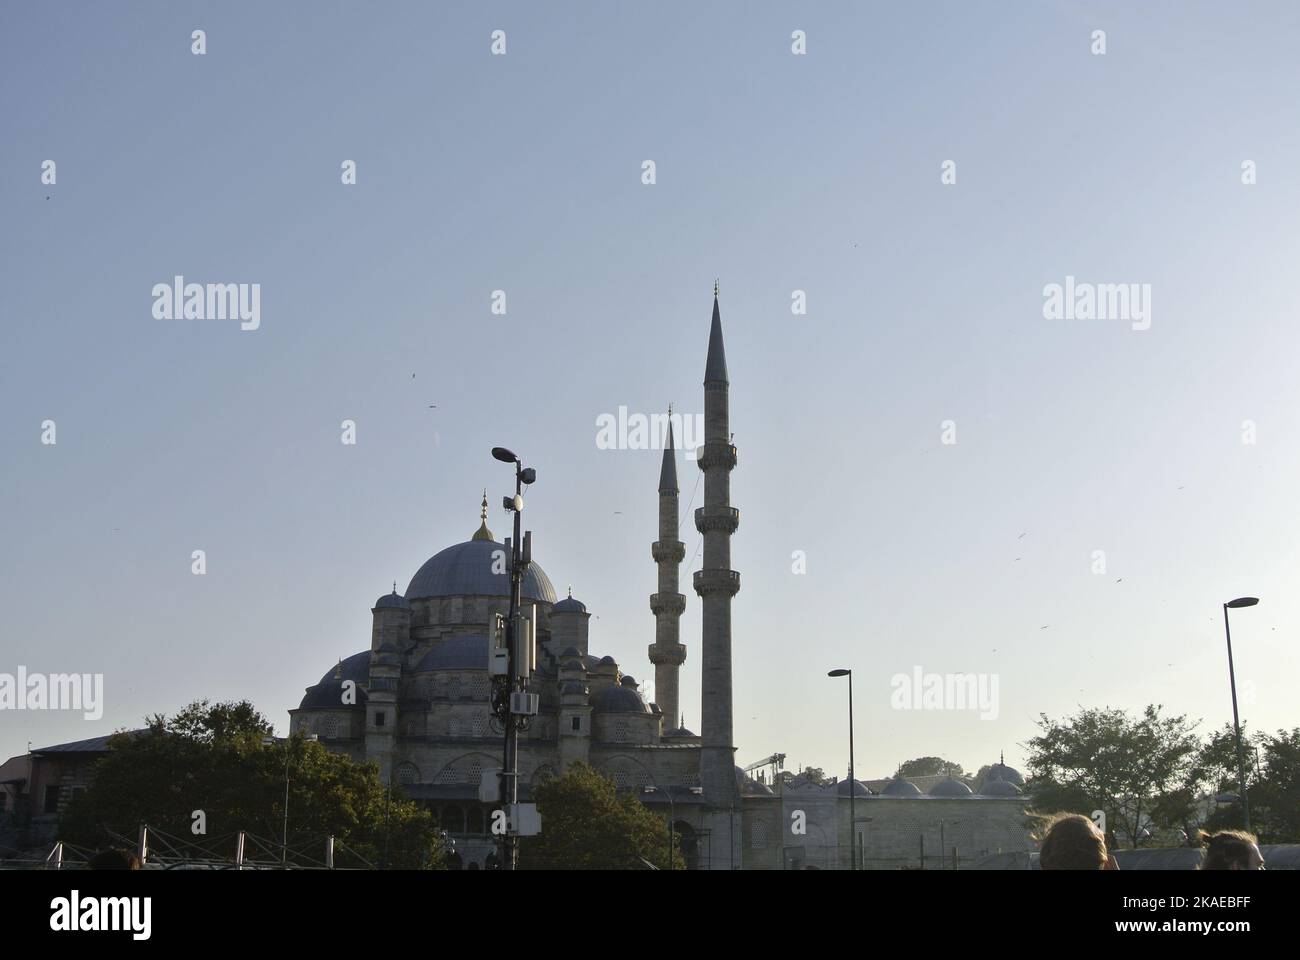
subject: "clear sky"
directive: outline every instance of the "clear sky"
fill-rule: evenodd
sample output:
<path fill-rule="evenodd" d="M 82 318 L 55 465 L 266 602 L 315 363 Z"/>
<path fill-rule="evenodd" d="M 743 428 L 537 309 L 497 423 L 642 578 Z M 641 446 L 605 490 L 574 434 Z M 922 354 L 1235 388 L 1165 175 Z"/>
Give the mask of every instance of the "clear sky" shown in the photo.
<path fill-rule="evenodd" d="M 858 775 L 881 776 L 912 756 L 940 754 L 972 770 L 999 754 L 1020 765 L 1037 715 L 1159 703 L 1216 727 L 1231 719 L 1220 603 L 1243 593 L 1263 598 L 1232 620 L 1243 717 L 1256 730 L 1295 726 L 1300 630 L 1300 437 L 1296 273 L 1300 245 L 1300 9 L 1289 3 L 655 3 L 5 3 L 0 6 L 0 406 L 0 671 L 103 672 L 105 714 L 0 713 L 0 755 L 131 726 L 197 698 L 249 698 L 284 731 L 289 707 L 338 659 L 368 647 L 373 600 L 477 527 L 481 488 L 490 487 L 491 525 L 504 537 L 510 474 L 488 451 L 507 444 L 539 470 L 525 511 L 540 565 L 591 609 L 592 648 L 649 682 L 659 452 L 597 449 L 596 418 L 610 412 L 700 411 L 712 283 L 720 277 L 738 465 L 731 484 L 742 519 L 732 552 L 743 585 L 733 607 L 737 762 L 776 753 L 844 775 L 847 764 L 845 689 L 826 669 L 854 668 Z M 179 274 L 191 281 L 261 284 L 261 329 L 242 332 L 235 320 L 155 320 L 151 288 Z M 1151 284 L 1151 329 L 1122 320 L 1044 319 L 1044 288 L 1066 280 Z M 996 675 L 999 712 L 892 710 L 890 677 L 914 670 Z M 700 607 L 683 568 L 686 724 L 699 731 Z M 684 511 L 699 471 L 679 461 Z M 342 420 L 356 420 L 357 444 L 340 443 Z M 192 30 L 206 30 L 207 54 L 191 54 Z M 191 574 L 193 550 L 206 550 L 207 575 Z M 494 29 L 506 31 L 506 55 L 490 54 Z M 43 420 L 57 422 L 57 444 L 41 444 Z M 357 162 L 357 184 L 340 183 L 343 161 Z M 807 315 L 792 314 L 792 291 L 806 291 Z M 57 183 L 41 184 L 42 161 L 56 161 Z M 792 31 L 806 31 L 807 54 L 792 54 Z M 495 289 L 507 293 L 506 315 L 490 312 Z M 681 537 L 699 566 L 690 520 Z"/>

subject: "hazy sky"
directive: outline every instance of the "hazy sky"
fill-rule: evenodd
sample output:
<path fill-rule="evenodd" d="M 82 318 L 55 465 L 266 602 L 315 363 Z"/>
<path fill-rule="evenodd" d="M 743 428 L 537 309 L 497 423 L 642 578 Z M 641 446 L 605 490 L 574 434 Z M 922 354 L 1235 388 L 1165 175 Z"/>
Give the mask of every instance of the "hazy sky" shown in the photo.
<path fill-rule="evenodd" d="M 197 698 L 249 698 L 284 731 L 289 707 L 339 658 L 368 648 L 373 600 L 475 529 L 484 485 L 499 539 L 510 522 L 498 504 L 513 478 L 488 450 L 507 444 L 539 471 L 525 510 L 540 565 L 591 609 L 592 649 L 649 682 L 659 452 L 597 449 L 596 418 L 608 412 L 700 411 L 712 283 L 720 277 L 737 448 L 734 639 L 737 762 L 775 753 L 845 775 L 846 690 L 826 669 L 854 668 L 858 775 L 882 777 L 907 758 L 938 753 L 973 770 L 999 753 L 1018 766 L 1038 715 L 1159 703 L 1216 727 L 1232 719 L 1220 603 L 1246 593 L 1263 599 L 1232 620 L 1242 715 L 1253 729 L 1295 726 L 1300 623 L 1300 388 L 1295 281 L 1300 219 L 1300 12 L 1293 4 L 437 3 L 4 3 L 0 5 L 0 264 L 0 671 L 103 672 L 107 707 L 97 723 L 66 713 L 0 713 L 0 756 L 131 726 Z M 189 281 L 261 284 L 260 330 L 229 320 L 155 320 L 151 289 L 180 273 Z M 892 710 L 890 677 L 914 670 L 997 676 L 999 712 Z M 1150 330 L 1121 319 L 1044 319 L 1044 286 L 1081 282 L 1150 284 Z M 686 725 L 699 730 L 700 608 L 683 565 Z M 699 470 L 679 460 L 684 511 Z M 340 443 L 342 420 L 356 420 L 357 444 Z M 192 30 L 206 30 L 207 54 L 191 54 Z M 191 574 L 193 550 L 206 550 L 207 575 Z M 506 55 L 490 54 L 494 29 L 506 31 Z M 341 184 L 343 161 L 357 162 L 357 185 Z M 57 444 L 41 444 L 43 420 L 57 422 Z M 807 315 L 791 313 L 794 290 L 807 291 Z M 41 184 L 42 161 L 57 162 L 57 183 Z M 791 53 L 793 30 L 806 31 L 807 54 Z M 506 315 L 490 312 L 495 289 L 507 293 Z M 691 520 L 681 536 L 699 566 Z"/>

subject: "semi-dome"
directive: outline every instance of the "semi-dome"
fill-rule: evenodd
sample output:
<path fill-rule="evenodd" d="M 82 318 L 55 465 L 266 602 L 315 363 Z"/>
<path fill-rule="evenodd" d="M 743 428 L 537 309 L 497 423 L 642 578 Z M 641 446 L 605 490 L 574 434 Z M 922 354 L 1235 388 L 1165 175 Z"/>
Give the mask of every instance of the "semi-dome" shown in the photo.
<path fill-rule="evenodd" d="M 616 685 L 599 690 L 590 700 L 594 713 L 648 713 L 649 709 L 639 692 L 631 687 Z"/>
<path fill-rule="evenodd" d="M 581 695 L 585 695 L 589 692 L 587 686 L 579 681 L 571 680 L 563 684 L 561 694 L 569 695 L 574 694 Z"/>
<path fill-rule="evenodd" d="M 774 795 L 770 787 L 749 777 L 741 767 L 736 766 L 735 771 L 737 787 L 742 795 L 751 796 L 770 796 Z"/>
<path fill-rule="evenodd" d="M 484 636 L 454 636 L 437 642 L 413 667 L 412 673 L 444 671 L 488 671 L 488 639 Z"/>
<path fill-rule="evenodd" d="M 402 596 L 397 593 L 394 585 L 393 592 L 380 597 L 374 604 L 374 609 L 385 608 L 392 608 L 409 610 L 410 606 L 407 600 Z"/>
<path fill-rule="evenodd" d="M 919 788 L 911 782 L 900 777 L 891 781 L 881 791 L 881 796 L 894 797 L 919 797 L 923 795 Z"/>
<path fill-rule="evenodd" d="M 969 786 L 961 781 L 950 777 L 934 785 L 929 792 L 929 796 L 955 798 L 972 796 L 973 792 Z"/>
<path fill-rule="evenodd" d="M 987 779 L 981 789 L 980 793 L 987 796 L 1002 797 L 1013 797 L 1020 796 L 1022 792 L 1021 788 L 1001 778 Z"/>
<path fill-rule="evenodd" d="M 476 596 L 509 597 L 511 584 L 502 559 L 505 546 L 490 539 L 474 539 L 444 549 L 424 563 L 411 580 L 405 595 L 406 600 L 439 597 Z M 521 597 L 525 600 L 554 604 L 555 598 L 554 589 L 545 571 L 535 561 L 530 564 L 521 584 Z"/>
<path fill-rule="evenodd" d="M 585 667 L 582 661 L 575 658 L 566 660 L 561 665 L 561 669 L 568 671 L 585 671 Z"/>
<path fill-rule="evenodd" d="M 318 683 L 308 688 L 299 705 L 299 709 L 314 708 L 341 708 L 354 706 L 343 701 L 343 685 L 346 680 L 355 683 L 356 705 L 366 704 L 368 697 L 363 685 L 368 682 L 370 651 L 362 651 L 343 660 L 328 670 Z"/>

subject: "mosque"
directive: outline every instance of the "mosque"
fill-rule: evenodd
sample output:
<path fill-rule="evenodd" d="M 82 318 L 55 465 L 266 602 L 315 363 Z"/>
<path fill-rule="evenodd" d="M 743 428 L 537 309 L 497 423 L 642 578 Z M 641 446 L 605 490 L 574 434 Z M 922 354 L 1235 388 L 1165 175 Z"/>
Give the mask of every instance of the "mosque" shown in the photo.
<path fill-rule="evenodd" d="M 648 598 L 656 629 L 647 657 L 654 668 L 656 702 L 646 703 L 635 680 L 611 656 L 600 656 L 590 648 L 588 607 L 571 595 L 559 599 L 545 570 L 534 560 L 521 584 L 522 604 L 535 607 L 538 647 L 529 690 L 540 695 L 540 712 L 519 739 L 520 800 L 528 800 L 534 786 L 583 760 L 673 820 L 688 867 L 702 869 L 775 869 L 848 865 L 851 835 L 863 862 L 873 844 L 889 864 L 894 846 L 913 851 L 912 828 L 929 821 L 898 809 L 958 804 L 967 811 L 948 820 L 989 824 L 982 842 L 986 853 L 1028 849 L 1018 785 L 1011 796 L 977 795 L 959 781 L 930 796 L 903 780 L 915 797 L 855 782 L 854 797 L 877 801 L 878 810 L 849 820 L 848 781 L 823 787 L 784 778 L 754 779 L 736 766 L 733 730 L 731 605 L 740 588 L 740 574 L 731 567 L 731 539 L 739 526 L 739 511 L 730 504 L 730 474 L 738 462 L 729 423 L 729 381 L 716 286 L 704 374 L 704 441 L 696 458 L 703 475 L 704 502 L 693 518 L 703 540 L 703 567 L 692 576 L 702 613 L 700 734 L 680 725 L 679 670 L 688 655 L 679 633 L 687 598 L 679 591 L 684 545 L 679 539 L 679 492 L 671 423 L 660 469 L 658 535 L 649 552 L 657 568 L 657 590 Z M 468 540 L 440 550 L 417 570 L 402 595 L 396 589 L 374 602 L 371 646 L 331 667 L 290 712 L 291 729 L 316 734 L 328 749 L 379 763 L 381 777 L 432 811 L 456 841 L 456 860 L 466 869 L 492 868 L 497 847 L 488 830 L 490 806 L 477 801 L 481 771 L 501 767 L 503 734 L 490 706 L 489 639 L 492 624 L 509 609 L 510 580 L 500 561 L 506 548 L 488 527 L 486 494 L 478 528 Z M 987 811 L 972 818 L 972 799 Z"/>

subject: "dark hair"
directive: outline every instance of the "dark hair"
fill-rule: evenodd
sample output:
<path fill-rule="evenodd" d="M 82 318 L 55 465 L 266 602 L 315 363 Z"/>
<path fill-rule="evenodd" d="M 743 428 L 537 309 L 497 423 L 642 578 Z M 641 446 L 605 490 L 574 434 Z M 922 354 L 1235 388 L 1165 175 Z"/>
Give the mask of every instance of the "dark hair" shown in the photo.
<path fill-rule="evenodd" d="M 107 848 L 95 854 L 87 863 L 87 868 L 93 870 L 141 870 L 141 862 L 135 853 L 129 850 L 121 848 Z"/>
<path fill-rule="evenodd" d="M 1041 870 L 1099 870 L 1105 867 L 1109 857 L 1104 838 L 1091 819 L 1080 814 L 1057 814 L 1045 822 L 1041 838 L 1039 864 Z"/>
<path fill-rule="evenodd" d="M 1239 830 L 1224 830 L 1211 834 L 1202 830 L 1197 837 L 1205 850 L 1199 870 L 1227 870 L 1235 866 L 1240 869 L 1249 869 L 1252 858 L 1252 847 L 1257 844 L 1257 838 L 1252 834 Z"/>

